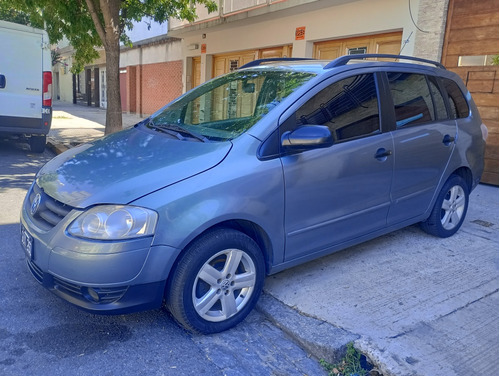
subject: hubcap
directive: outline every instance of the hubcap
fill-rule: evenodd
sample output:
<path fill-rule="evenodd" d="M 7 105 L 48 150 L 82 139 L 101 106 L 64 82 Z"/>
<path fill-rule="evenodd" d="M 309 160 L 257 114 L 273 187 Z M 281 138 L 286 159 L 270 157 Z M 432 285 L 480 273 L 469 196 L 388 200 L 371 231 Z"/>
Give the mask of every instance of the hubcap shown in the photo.
<path fill-rule="evenodd" d="M 462 187 L 457 185 L 451 188 L 447 193 L 443 201 L 441 211 L 441 223 L 444 229 L 449 230 L 454 229 L 460 222 L 464 213 L 465 207 L 465 195 L 464 191 Z"/>
<path fill-rule="evenodd" d="M 256 281 L 256 274 L 255 265 L 249 254 L 237 249 L 228 249 L 218 253 L 206 262 L 201 268 L 197 275 L 193 286 L 192 297 L 194 307 L 196 311 L 203 319 L 213 322 L 218 322 L 223 321 L 231 317 L 237 313 L 245 306 L 252 295 Z"/>

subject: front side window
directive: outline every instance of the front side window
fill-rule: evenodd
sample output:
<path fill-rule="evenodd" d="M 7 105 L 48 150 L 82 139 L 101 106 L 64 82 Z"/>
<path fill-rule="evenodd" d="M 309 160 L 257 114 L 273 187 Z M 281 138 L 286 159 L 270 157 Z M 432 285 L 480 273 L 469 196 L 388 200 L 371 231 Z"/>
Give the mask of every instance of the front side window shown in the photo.
<path fill-rule="evenodd" d="M 300 108 L 296 113 L 296 126 L 311 125 L 324 125 L 329 127 L 336 141 L 342 141 L 378 133 L 380 132 L 379 109 L 375 81 L 372 73 L 350 77 L 337 82 L 320 91 Z"/>
<path fill-rule="evenodd" d="M 220 77 L 199 86 L 176 101 L 152 115 L 147 127 L 157 131 L 173 128 L 177 131 L 199 135 L 198 139 L 217 141 L 223 141 L 233 139 L 252 127 L 260 119 L 300 86 L 316 75 L 312 73 L 304 72 L 262 69 L 264 70 L 238 71 Z"/>
<path fill-rule="evenodd" d="M 396 119 L 396 124 L 397 128 L 413 125 L 425 123 L 435 120 L 434 106 L 425 75 L 408 73 L 391 72 L 387 74 L 389 82 L 390 90 L 394 104 Z"/>

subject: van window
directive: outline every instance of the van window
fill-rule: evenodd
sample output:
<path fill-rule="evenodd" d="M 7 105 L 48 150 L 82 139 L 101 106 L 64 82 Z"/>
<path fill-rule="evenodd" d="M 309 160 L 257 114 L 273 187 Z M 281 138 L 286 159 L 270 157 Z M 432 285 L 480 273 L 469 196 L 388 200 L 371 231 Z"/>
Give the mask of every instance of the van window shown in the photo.
<path fill-rule="evenodd" d="M 451 115 L 452 119 L 463 118 L 468 117 L 469 113 L 469 108 L 466 100 L 462 92 L 458 86 L 454 81 L 449 79 L 441 78 L 441 82 L 442 82 L 445 88 L 448 95 L 448 100 L 450 105 L 451 111 Z"/>
<path fill-rule="evenodd" d="M 363 136 L 379 133 L 380 129 L 379 114 L 377 94 L 374 77 L 372 74 L 364 74 L 355 76 L 336 82 L 319 92 L 301 107 L 296 113 L 296 125 L 324 125 L 329 127 L 336 141 L 342 141 Z"/>
<path fill-rule="evenodd" d="M 394 104 L 396 119 L 396 127 L 401 127 L 429 122 L 435 120 L 434 110 L 434 106 L 425 75 L 408 73 L 402 73 L 390 72 L 387 74 L 389 82 L 390 90 Z"/>

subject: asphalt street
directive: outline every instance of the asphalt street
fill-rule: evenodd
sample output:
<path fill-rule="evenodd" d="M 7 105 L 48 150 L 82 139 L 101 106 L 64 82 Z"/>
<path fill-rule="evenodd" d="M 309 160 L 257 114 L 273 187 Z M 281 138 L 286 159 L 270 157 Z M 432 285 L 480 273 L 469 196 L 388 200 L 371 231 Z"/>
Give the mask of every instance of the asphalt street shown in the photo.
<path fill-rule="evenodd" d="M 19 215 L 22 201 L 38 169 L 55 154 L 47 150 L 42 154 L 30 153 L 27 145 L 0 141 L 0 208 L 0 300 L 0 375 L 4 376 L 131 375 L 260 375 L 321 375 L 325 373 L 316 360 L 303 350 L 288 336 L 269 321 L 258 311 L 254 311 L 242 325 L 221 334 L 209 336 L 198 336 L 189 334 L 176 325 L 166 311 L 158 310 L 122 316 L 99 316 L 86 313 L 57 298 L 38 284 L 28 271 L 19 238 Z"/>

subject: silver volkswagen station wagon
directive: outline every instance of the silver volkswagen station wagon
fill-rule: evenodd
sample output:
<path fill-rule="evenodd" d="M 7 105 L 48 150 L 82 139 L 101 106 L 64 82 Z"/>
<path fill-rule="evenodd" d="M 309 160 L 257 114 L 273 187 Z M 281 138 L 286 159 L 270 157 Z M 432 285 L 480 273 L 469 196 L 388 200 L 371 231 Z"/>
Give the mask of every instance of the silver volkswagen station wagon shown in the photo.
<path fill-rule="evenodd" d="M 459 77 L 438 63 L 412 57 L 364 54 L 364 58 L 384 57 L 384 61 L 362 59 L 357 55 L 326 61 L 292 59 L 273 61 L 257 61 L 196 87 L 135 126 L 65 152 L 48 162 L 37 174 L 23 204 L 21 216 L 21 239 L 30 272 L 43 286 L 69 302 L 93 313 L 122 313 L 166 307 L 182 326 L 193 332 L 208 333 L 224 331 L 242 321 L 257 303 L 265 276 L 419 222 L 423 230 L 438 237 L 450 237 L 460 228 L 467 212 L 469 194 L 480 181 L 487 132 L 470 94 Z"/>

